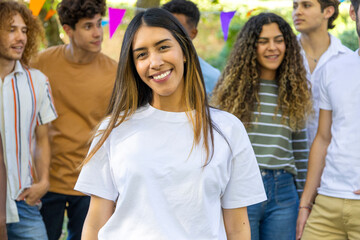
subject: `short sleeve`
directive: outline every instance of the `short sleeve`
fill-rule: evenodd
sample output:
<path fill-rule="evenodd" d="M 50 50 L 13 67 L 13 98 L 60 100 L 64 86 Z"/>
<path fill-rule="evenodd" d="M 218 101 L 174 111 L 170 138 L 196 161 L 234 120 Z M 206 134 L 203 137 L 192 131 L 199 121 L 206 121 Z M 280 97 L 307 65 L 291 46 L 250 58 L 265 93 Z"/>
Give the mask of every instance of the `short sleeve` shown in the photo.
<path fill-rule="evenodd" d="M 231 149 L 235 152 L 237 152 L 231 161 L 231 170 L 230 178 L 221 201 L 223 209 L 230 209 L 244 207 L 258 203 L 267 200 L 266 195 L 257 161 L 249 139 L 243 126 L 240 131 L 242 132 L 239 137 L 241 138 L 234 147 L 237 149 Z"/>
<path fill-rule="evenodd" d="M 109 149 L 108 145 L 109 137 L 105 142 L 94 155 L 89 162 L 84 165 L 81 171 L 74 189 L 88 195 L 94 195 L 108 200 L 115 201 L 118 196 L 118 192 L 116 188 L 113 180 L 113 176 L 111 171 L 109 157 Z M 93 149 L 96 144 L 100 139 L 101 135 L 94 138 L 94 139 L 91 145 L 89 152 Z M 102 129 L 103 123 L 99 129 Z"/>
<path fill-rule="evenodd" d="M 39 81 L 37 82 L 41 82 L 40 92 L 38 102 L 39 108 L 37 115 L 37 123 L 38 125 L 42 125 L 50 122 L 57 118 L 57 114 L 55 108 L 49 82 L 45 75 L 43 75 L 40 71 L 36 71 L 34 75 L 36 75 L 33 77 L 39 77 L 40 79 L 44 81 Z"/>
<path fill-rule="evenodd" d="M 320 79 L 320 85 L 319 83 L 320 93 L 320 103 L 319 105 L 320 109 L 328 110 L 332 110 L 332 108 L 329 96 L 327 90 L 327 81 L 326 83 L 327 77 L 327 69 L 326 65 L 323 69 Z"/>

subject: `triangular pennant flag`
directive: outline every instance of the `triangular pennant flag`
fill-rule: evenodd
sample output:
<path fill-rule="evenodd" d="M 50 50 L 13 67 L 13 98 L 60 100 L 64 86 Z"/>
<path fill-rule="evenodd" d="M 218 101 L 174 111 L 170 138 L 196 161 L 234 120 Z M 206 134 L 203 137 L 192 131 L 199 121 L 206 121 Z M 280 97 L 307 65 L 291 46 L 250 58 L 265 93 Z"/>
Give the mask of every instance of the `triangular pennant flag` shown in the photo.
<path fill-rule="evenodd" d="M 223 33 L 224 39 L 226 42 L 228 35 L 228 31 L 231 19 L 232 19 L 236 11 L 233 11 L 229 12 L 221 12 L 220 15 L 221 25 Z"/>
<path fill-rule="evenodd" d="M 122 9 L 110 8 L 109 6 L 109 27 L 110 37 L 111 39 L 116 30 L 118 26 L 119 26 L 126 11 L 126 9 Z"/>
<path fill-rule="evenodd" d="M 246 18 L 249 18 L 253 12 L 259 9 L 260 8 L 256 8 L 249 10 L 246 15 Z"/>
<path fill-rule="evenodd" d="M 46 0 L 30 0 L 29 7 L 29 8 L 32 12 L 32 13 L 34 16 L 38 16 Z"/>
<path fill-rule="evenodd" d="M 50 9 L 47 13 L 47 14 L 44 19 L 44 21 L 48 21 L 56 12 L 56 10 L 52 9 Z"/>

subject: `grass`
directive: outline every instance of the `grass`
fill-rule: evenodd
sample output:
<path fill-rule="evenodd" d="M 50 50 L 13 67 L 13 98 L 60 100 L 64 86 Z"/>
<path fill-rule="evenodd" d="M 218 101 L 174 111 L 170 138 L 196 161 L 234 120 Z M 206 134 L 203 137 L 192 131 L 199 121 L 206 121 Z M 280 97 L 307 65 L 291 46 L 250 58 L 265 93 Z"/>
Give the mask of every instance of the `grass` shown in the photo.
<path fill-rule="evenodd" d="M 67 231 L 67 227 L 68 219 L 66 214 L 65 213 L 64 219 L 62 231 L 62 233 L 59 240 L 66 240 L 68 235 Z"/>

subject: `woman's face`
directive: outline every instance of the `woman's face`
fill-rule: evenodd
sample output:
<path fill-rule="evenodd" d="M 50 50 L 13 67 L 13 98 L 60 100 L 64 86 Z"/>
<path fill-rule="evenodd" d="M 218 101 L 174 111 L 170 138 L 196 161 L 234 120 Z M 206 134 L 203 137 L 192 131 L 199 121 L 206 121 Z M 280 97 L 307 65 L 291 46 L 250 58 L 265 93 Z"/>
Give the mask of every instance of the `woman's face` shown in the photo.
<path fill-rule="evenodd" d="M 132 52 L 134 59 L 136 69 L 143 82 L 151 88 L 153 92 L 153 99 L 151 104 L 155 107 L 163 110 L 176 111 L 181 103 L 184 85 L 184 67 L 185 57 L 179 44 L 170 32 L 166 28 L 143 26 L 139 28 L 134 37 L 132 45 Z"/>
<path fill-rule="evenodd" d="M 285 54 L 286 48 L 283 34 L 280 30 L 277 23 L 272 23 L 263 25 L 262 30 L 257 41 L 257 60 L 260 66 L 260 78 L 267 80 L 271 80 L 275 79 L 276 75 L 276 71 L 282 62 Z"/>

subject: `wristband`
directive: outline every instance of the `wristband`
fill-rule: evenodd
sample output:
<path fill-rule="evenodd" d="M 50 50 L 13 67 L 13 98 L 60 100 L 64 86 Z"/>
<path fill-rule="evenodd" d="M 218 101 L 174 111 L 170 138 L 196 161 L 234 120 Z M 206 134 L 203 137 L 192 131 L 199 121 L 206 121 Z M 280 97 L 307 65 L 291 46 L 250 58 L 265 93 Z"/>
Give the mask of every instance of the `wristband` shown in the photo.
<path fill-rule="evenodd" d="M 310 211 L 312 210 L 312 208 L 307 206 L 299 206 L 299 210 L 302 209 L 306 209 Z"/>

